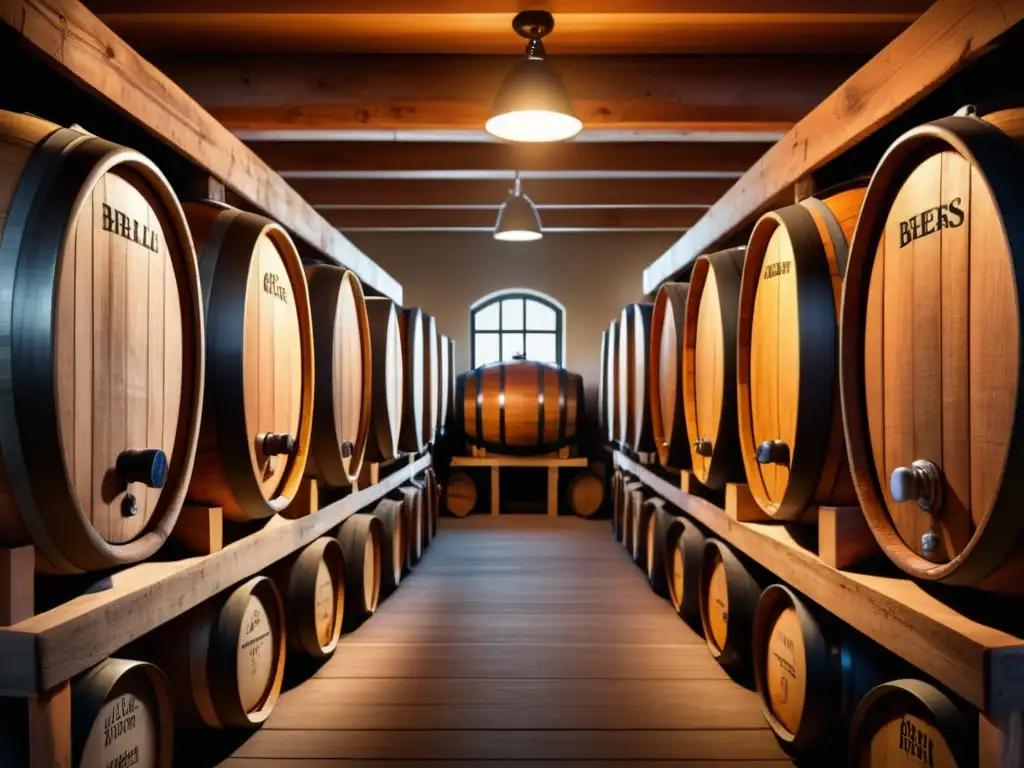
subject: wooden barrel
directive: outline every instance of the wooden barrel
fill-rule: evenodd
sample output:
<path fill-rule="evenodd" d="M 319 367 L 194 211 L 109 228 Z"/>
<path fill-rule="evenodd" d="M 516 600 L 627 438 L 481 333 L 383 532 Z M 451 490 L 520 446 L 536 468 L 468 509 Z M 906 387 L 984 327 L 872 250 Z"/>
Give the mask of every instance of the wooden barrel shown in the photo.
<path fill-rule="evenodd" d="M 314 332 L 315 376 L 314 414 L 307 473 L 329 486 L 347 486 L 358 478 L 370 435 L 373 393 L 372 346 L 368 317 L 361 284 L 355 273 L 334 266 L 318 265 L 306 268 Z M 387 389 L 381 393 L 386 405 Z"/>
<path fill-rule="evenodd" d="M 642 494 L 638 497 L 634 495 L 634 503 L 632 523 L 631 546 L 630 550 L 633 562 L 646 572 L 647 564 L 648 529 L 650 525 L 651 517 L 654 511 L 649 502 L 654 501 L 654 498 L 648 499 Z"/>
<path fill-rule="evenodd" d="M 433 504 L 429 487 L 429 482 L 425 472 L 424 474 L 411 478 L 410 483 L 420 490 L 421 497 L 420 520 L 419 530 L 421 555 L 429 546 L 431 539 L 430 533 L 431 527 L 431 519 L 433 515 Z"/>
<path fill-rule="evenodd" d="M 313 423 L 314 353 L 309 296 L 302 263 L 292 240 L 282 228 L 266 218 L 210 201 L 184 205 L 197 247 L 206 321 L 206 392 L 198 455 L 188 495 L 194 503 L 221 507 L 227 519 L 240 522 L 268 517 L 285 510 L 300 487 L 307 460 Z"/>
<path fill-rule="evenodd" d="M 901 569 L 918 578 L 1013 593 L 1024 592 L 1024 559 L 1020 547 L 1024 525 L 1018 502 L 1024 493 L 1024 376 L 1021 372 L 1021 311 L 1018 298 L 1024 288 L 1024 229 L 1024 202 L 1018 192 L 1018 171 L 1024 168 L 1024 154 L 1014 139 L 1024 138 L 1024 109 L 979 118 L 964 116 L 946 118 L 908 131 L 890 147 L 873 175 L 851 249 L 844 288 L 841 322 L 841 392 L 848 453 L 858 496 L 870 528 L 884 551 Z"/>
<path fill-rule="evenodd" d="M 365 298 L 371 349 L 371 418 L 365 459 L 372 462 L 382 462 L 394 459 L 398 454 L 400 433 L 403 415 L 405 371 L 403 361 L 403 350 L 399 316 L 394 303 L 389 299 L 382 297 Z"/>
<path fill-rule="evenodd" d="M 642 507 L 645 496 L 644 485 L 638 481 L 634 481 L 627 484 L 624 490 L 623 530 L 622 541 L 623 545 L 630 556 L 634 557 L 634 538 L 636 531 L 636 519 Z"/>
<path fill-rule="evenodd" d="M 590 470 L 584 470 L 575 474 L 569 482 L 567 490 L 567 500 L 570 510 L 579 517 L 586 518 L 592 517 L 601 509 L 604 499 L 605 483 L 603 479 Z"/>
<path fill-rule="evenodd" d="M 557 366 L 531 361 L 496 362 L 465 372 L 458 377 L 456 401 L 456 421 L 471 444 L 501 453 L 523 455 L 552 452 L 577 441 L 581 430 L 584 398 L 582 377 Z"/>
<path fill-rule="evenodd" d="M 441 490 L 436 473 L 432 467 L 425 470 L 426 490 L 427 496 L 430 503 L 430 511 L 428 523 L 428 539 L 431 541 L 436 537 L 440 520 Z"/>
<path fill-rule="evenodd" d="M 722 489 L 726 482 L 743 479 L 744 470 L 738 442 L 736 372 L 737 348 L 737 317 L 744 248 L 735 248 L 702 256 L 695 262 L 691 275 L 686 303 L 686 318 L 683 337 L 682 384 L 687 433 L 690 441 L 691 467 L 698 480 L 709 488 Z"/>
<path fill-rule="evenodd" d="M 681 375 L 688 283 L 666 283 L 661 286 L 656 296 L 651 322 L 649 360 L 649 395 L 653 440 L 661 464 L 668 468 L 682 470 L 691 467 L 690 444 L 687 435 Z"/>
<path fill-rule="evenodd" d="M 353 514 L 341 524 L 337 536 L 343 552 L 345 567 L 345 582 L 344 624 L 345 628 L 354 628 L 375 613 L 380 598 L 382 574 L 382 543 L 383 535 L 381 521 L 371 514 Z"/>
<path fill-rule="evenodd" d="M 177 519 L 193 469 L 202 408 L 205 357 L 201 297 L 196 259 L 184 214 L 167 180 L 151 162 L 137 152 L 29 116 L 0 111 L 0 378 L 0 488 L 0 546 L 35 545 L 39 570 L 71 574 L 106 569 L 148 558 L 162 546 Z"/>
<path fill-rule="evenodd" d="M 334 537 L 324 536 L 313 541 L 296 556 L 289 558 L 272 569 L 270 574 L 283 597 L 287 619 L 287 636 L 290 649 L 316 659 L 326 659 L 334 652 L 341 634 L 345 603 L 345 565 L 341 546 Z"/>
<path fill-rule="evenodd" d="M 445 429 L 446 433 L 452 429 L 455 413 L 456 373 L 457 367 L 455 352 L 455 340 L 449 337 L 448 342 L 448 355 L 450 363 L 450 374 L 447 382 L 446 395 L 447 400 Z"/>
<path fill-rule="evenodd" d="M 478 493 L 476 485 L 472 478 L 468 473 L 461 471 L 455 471 L 450 474 L 445 487 L 445 504 L 449 512 L 456 517 L 465 517 L 475 510 L 478 500 Z"/>
<path fill-rule="evenodd" d="M 374 509 L 373 515 L 379 519 L 381 524 L 381 541 L 380 545 L 381 561 L 381 591 L 383 597 L 391 594 L 400 584 L 405 565 L 407 547 L 403 502 L 391 499 L 382 499 Z"/>
<path fill-rule="evenodd" d="M 773 584 L 765 589 L 759 600 L 754 618 L 753 639 L 753 671 L 762 712 L 784 749 L 794 756 L 811 760 L 833 756 L 845 737 L 842 726 L 849 722 L 858 701 L 881 679 L 873 658 L 879 650 L 861 640 L 831 615 L 819 609 L 783 584 Z"/>
<path fill-rule="evenodd" d="M 739 439 L 749 487 L 756 502 L 769 515 L 780 520 L 799 520 L 808 508 L 820 505 L 850 505 L 856 502 L 844 444 L 838 388 L 838 311 L 849 245 L 865 193 L 865 184 L 856 181 L 850 188 L 806 200 L 762 216 L 755 225 L 746 251 L 739 307 L 737 379 Z"/>
<path fill-rule="evenodd" d="M 213 597 L 139 641 L 142 652 L 165 672 L 171 685 L 177 723 L 183 726 L 204 726 L 215 728 L 254 728 L 266 720 L 277 702 L 283 678 L 287 641 L 287 635 L 282 600 L 272 580 L 265 576 L 255 576 L 236 588 Z"/>
<path fill-rule="evenodd" d="M 406 527 L 406 540 L 407 544 L 406 561 L 410 568 L 418 563 L 422 556 L 422 536 L 424 495 L 421 489 L 413 485 L 406 485 L 401 488 L 400 492 L 403 498 L 403 511 Z"/>
<path fill-rule="evenodd" d="M 620 382 L 618 374 L 619 336 L 618 320 L 612 320 L 608 329 L 607 358 L 604 362 L 606 373 L 605 381 L 606 393 L 606 434 L 609 442 L 617 442 L 622 439 L 619 430 L 619 397 Z"/>
<path fill-rule="evenodd" d="M 706 542 L 701 572 L 699 598 L 700 615 L 706 641 L 713 657 L 726 669 L 744 678 L 749 671 L 751 660 L 751 641 L 754 616 L 761 589 L 752 567 L 744 563 L 729 547 L 719 540 L 710 539 Z"/>
<path fill-rule="evenodd" d="M 440 368 L 439 336 L 434 316 L 423 313 L 424 331 L 424 384 L 423 441 L 426 446 L 433 443 L 440 424 L 439 414 Z"/>
<path fill-rule="evenodd" d="M 423 311 L 417 307 L 401 311 L 399 326 L 403 352 L 403 406 L 399 442 L 399 448 L 403 451 L 417 453 L 424 449 L 424 422 L 427 405 L 424 396 L 425 387 L 430 386 L 425 367 L 426 334 Z"/>
<path fill-rule="evenodd" d="M 620 468 L 616 466 L 613 471 L 610 484 L 611 504 L 612 509 L 611 520 L 612 533 L 614 538 L 618 539 L 620 535 L 622 504 L 621 500 L 622 488 L 625 478 L 625 474 Z"/>
<path fill-rule="evenodd" d="M 952 700 L 934 686 L 920 680 L 902 679 L 881 684 L 870 691 L 860 702 L 853 719 L 848 740 L 848 765 L 858 768 L 887 768 L 891 766 L 926 766 L 938 768 L 965 768 L 978 765 L 978 716 Z"/>
<path fill-rule="evenodd" d="M 446 334 L 439 334 L 439 388 L 437 396 L 438 406 L 438 435 L 446 434 L 448 421 L 448 410 L 450 406 L 450 400 L 449 395 L 452 388 L 453 365 L 452 354 L 452 346 Z"/>
<path fill-rule="evenodd" d="M 674 548 L 682 529 L 682 523 L 668 507 L 665 501 L 659 498 L 651 498 L 646 503 L 649 510 L 648 521 L 645 533 L 645 544 L 644 563 L 649 583 L 654 592 L 666 598 L 669 594 L 667 558 Z"/>
<path fill-rule="evenodd" d="M 171 689 L 166 677 L 158 667 L 145 662 L 112 658 L 101 662 L 73 682 L 71 693 L 71 722 L 74 765 L 84 768 L 107 768 L 111 766 L 137 766 L 141 768 L 171 768 L 173 753 L 173 706 Z"/>
<path fill-rule="evenodd" d="M 623 446 L 639 453 L 651 453 L 655 451 L 652 425 L 648 382 L 651 320 L 653 313 L 653 305 L 636 303 L 625 306 L 619 320 L 618 368 L 617 372 L 620 382 L 618 390 L 619 400 L 619 422 L 620 440 Z"/>
<path fill-rule="evenodd" d="M 608 391 L 607 387 L 608 375 L 608 330 L 603 330 L 601 334 L 599 371 L 598 386 L 598 424 L 599 434 L 606 434 L 607 430 L 607 399 Z"/>
<path fill-rule="evenodd" d="M 670 600 L 677 613 L 692 626 L 698 627 L 702 625 L 700 614 L 700 583 L 707 540 L 695 523 L 676 517 L 677 524 L 681 525 L 674 545 L 670 550 L 670 557 L 666 558 L 667 580 Z"/>

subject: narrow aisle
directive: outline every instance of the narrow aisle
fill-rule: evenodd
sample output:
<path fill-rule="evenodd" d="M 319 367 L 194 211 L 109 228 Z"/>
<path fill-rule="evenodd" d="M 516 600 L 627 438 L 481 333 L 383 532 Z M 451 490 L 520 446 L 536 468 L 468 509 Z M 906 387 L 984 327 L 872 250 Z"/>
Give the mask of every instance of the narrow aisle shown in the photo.
<path fill-rule="evenodd" d="M 224 763 L 235 768 L 297 764 L 312 766 L 402 763 L 409 760 L 470 761 L 534 760 L 562 764 L 572 760 L 637 765 L 647 761 L 671 761 L 722 768 L 779 768 L 790 765 L 761 716 L 755 695 L 732 682 L 710 656 L 701 637 L 688 628 L 649 587 L 612 538 L 607 522 L 533 516 L 475 516 L 461 520 L 444 519 L 440 534 L 415 572 L 368 623 L 342 641 L 333 659 L 302 685 L 284 694 L 270 720 Z"/>

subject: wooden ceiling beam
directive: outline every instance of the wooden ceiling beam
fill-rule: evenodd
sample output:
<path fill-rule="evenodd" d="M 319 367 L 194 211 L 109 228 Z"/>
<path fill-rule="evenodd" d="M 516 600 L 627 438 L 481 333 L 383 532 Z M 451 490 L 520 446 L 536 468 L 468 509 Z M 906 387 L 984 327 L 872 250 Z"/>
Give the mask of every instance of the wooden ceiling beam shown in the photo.
<path fill-rule="evenodd" d="M 498 205 L 490 209 L 336 209 L 323 211 L 326 220 L 343 231 L 356 230 L 479 230 L 494 229 Z M 705 209 L 668 208 L 662 209 L 625 208 L 591 209 L 551 209 L 541 208 L 540 215 L 544 231 L 658 230 L 683 232 L 698 221 Z"/>
<path fill-rule="evenodd" d="M 515 57 L 487 56 L 364 56 L 295 54 L 291 55 L 197 55 L 156 58 L 157 65 L 228 128 L 256 139 L 260 131 L 381 129 L 388 130 L 481 129 L 487 120 L 493 98 Z M 864 60 L 859 56 L 560 56 L 556 63 L 586 129 L 768 131 L 789 128 L 850 75 Z"/>

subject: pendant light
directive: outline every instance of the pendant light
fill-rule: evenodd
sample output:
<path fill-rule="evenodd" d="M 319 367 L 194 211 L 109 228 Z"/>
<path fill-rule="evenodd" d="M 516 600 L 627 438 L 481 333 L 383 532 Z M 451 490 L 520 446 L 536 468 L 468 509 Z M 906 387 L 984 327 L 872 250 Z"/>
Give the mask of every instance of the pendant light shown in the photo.
<path fill-rule="evenodd" d="M 530 198 L 522 194 L 518 170 L 515 175 L 514 188 L 502 204 L 499 210 L 493 238 L 499 240 L 513 242 L 521 242 L 539 240 L 543 235 L 538 211 Z"/>
<path fill-rule="evenodd" d="M 525 58 L 519 61 L 506 75 L 496 96 L 485 130 L 498 138 L 518 142 L 545 142 L 566 140 L 577 135 L 582 130 L 582 123 L 574 114 L 569 96 L 561 77 L 545 58 L 545 51 L 541 39 L 552 31 L 555 22 L 549 11 L 522 11 L 513 19 L 513 27 L 518 34 L 528 40 Z"/>

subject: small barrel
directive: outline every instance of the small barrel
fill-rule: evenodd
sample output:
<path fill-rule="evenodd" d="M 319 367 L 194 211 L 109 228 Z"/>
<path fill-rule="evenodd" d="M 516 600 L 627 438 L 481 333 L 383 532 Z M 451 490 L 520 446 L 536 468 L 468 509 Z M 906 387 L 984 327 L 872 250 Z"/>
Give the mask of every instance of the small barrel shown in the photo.
<path fill-rule="evenodd" d="M 619 336 L 618 320 L 612 320 L 608 329 L 608 340 L 606 350 L 607 358 L 604 362 L 606 373 L 605 383 L 606 391 L 606 433 L 608 441 L 614 443 L 622 439 L 619 430 L 619 398 L 620 380 L 618 376 Z"/>
<path fill-rule="evenodd" d="M 651 417 L 648 378 L 649 370 L 650 332 L 654 305 L 634 303 L 623 308 L 619 321 L 618 368 L 617 373 L 620 380 L 619 391 L 619 422 L 620 440 L 624 446 L 638 453 L 653 453 L 655 449 Z"/>
<path fill-rule="evenodd" d="M 474 511 L 478 502 L 478 493 L 476 485 L 471 476 L 467 472 L 457 471 L 451 473 L 445 487 L 445 504 L 449 512 L 456 517 L 465 517 Z"/>
<path fill-rule="evenodd" d="M 611 503 L 611 524 L 613 537 L 618 539 L 620 534 L 621 516 L 621 498 L 622 486 L 624 482 L 625 474 L 618 466 L 613 469 L 610 485 Z"/>
<path fill-rule="evenodd" d="M 254 728 L 266 720 L 277 702 L 283 679 L 287 642 L 284 609 L 280 595 L 272 580 L 265 576 L 256 576 L 234 589 L 216 596 L 160 628 L 140 642 L 140 650 L 166 673 L 172 689 L 176 720 L 182 726 L 204 726 L 215 728 Z"/>
<path fill-rule="evenodd" d="M 405 520 L 407 549 L 406 556 L 406 562 L 410 569 L 418 563 L 422 556 L 422 536 L 424 495 L 421 489 L 411 484 L 398 489 L 403 501 L 403 515 Z"/>
<path fill-rule="evenodd" d="M 581 377 L 558 366 L 531 361 L 515 361 L 489 364 L 463 373 L 458 378 L 456 401 L 456 421 L 471 444 L 505 454 L 524 455 L 552 452 L 577 441 L 582 428 L 583 402 L 583 383 Z"/>
<path fill-rule="evenodd" d="M 195 503 L 221 507 L 227 519 L 239 522 L 269 517 L 285 509 L 300 488 L 309 452 L 313 419 L 314 373 L 313 333 L 307 284 L 299 254 L 287 232 L 269 219 L 212 202 L 186 203 L 185 211 L 197 245 L 206 319 L 206 396 L 198 454 L 188 496 Z"/>
<path fill-rule="evenodd" d="M 348 486 L 358 478 L 370 435 L 373 384 L 370 330 L 362 286 L 356 274 L 335 266 L 317 265 L 306 269 L 314 331 L 315 375 L 314 415 L 307 474 L 330 486 Z"/>
<path fill-rule="evenodd" d="M 84 768 L 107 768 L 111 766 L 137 766 L 141 768 L 171 768 L 173 753 L 173 703 L 169 682 L 159 667 L 145 662 L 111 658 L 101 662 L 75 680 L 71 692 L 71 722 L 74 765 Z"/>
<path fill-rule="evenodd" d="M 713 657 L 726 669 L 742 677 L 749 673 L 751 660 L 751 641 L 754 616 L 761 589 L 753 570 L 754 566 L 748 566 L 724 543 L 714 538 L 706 542 L 701 572 L 699 597 L 700 615 L 706 641 Z"/>
<path fill-rule="evenodd" d="M 447 433 L 448 418 L 450 405 L 449 394 L 452 388 L 453 365 L 452 354 L 452 346 L 448 337 L 443 334 L 439 334 L 439 389 L 437 397 L 438 405 L 438 435 Z"/>
<path fill-rule="evenodd" d="M 702 625 L 700 606 L 700 585 L 707 539 L 696 525 L 690 521 L 676 518 L 676 525 L 682 525 L 675 537 L 675 543 L 670 550 L 670 556 L 666 560 L 668 589 L 671 602 L 678 615 L 692 626 L 698 627 Z"/>
<path fill-rule="evenodd" d="M 887 768 L 891 766 L 934 766 L 938 768 L 965 768 L 978 765 L 978 716 L 952 700 L 934 686 L 916 679 L 902 679 L 884 683 L 872 689 L 861 701 L 853 718 L 848 739 L 848 765 L 858 768 Z"/>
<path fill-rule="evenodd" d="M 653 440 L 662 466 L 680 471 L 691 467 L 690 446 L 687 433 L 681 374 L 687 297 L 689 289 L 689 283 L 666 283 L 661 286 L 657 294 L 651 321 L 649 359 L 649 395 Z"/>
<path fill-rule="evenodd" d="M 403 415 L 405 369 L 403 361 L 403 345 L 399 319 L 394 303 L 389 299 L 382 297 L 365 298 L 371 350 L 371 383 L 370 387 L 371 421 L 365 456 L 366 461 L 377 462 L 391 461 L 398 455 L 400 433 Z"/>
<path fill-rule="evenodd" d="M 439 343 L 440 341 L 435 318 L 431 315 L 424 313 L 423 318 L 424 340 L 424 384 L 423 439 L 424 445 L 432 445 L 439 427 L 440 359 Z"/>
<path fill-rule="evenodd" d="M 108 569 L 148 558 L 160 548 L 175 525 L 192 475 L 203 403 L 205 354 L 202 299 L 196 258 L 186 219 L 169 183 L 152 162 L 135 151 L 29 116 L 0 111 L 0 317 L 0 365 L 4 382 L 0 394 L 0 546 L 35 545 L 38 570 L 70 574 Z"/>
<path fill-rule="evenodd" d="M 634 563 L 647 572 L 647 562 L 648 532 L 654 508 L 649 504 L 654 498 L 648 499 L 642 494 L 638 497 L 634 496 L 634 506 L 632 522 L 631 546 L 630 551 Z"/>
<path fill-rule="evenodd" d="M 846 456 L 838 388 L 838 311 L 848 250 L 865 192 L 864 184 L 856 181 L 852 187 L 767 213 L 757 221 L 747 247 L 740 295 L 737 376 L 739 439 L 749 487 L 756 502 L 769 516 L 782 520 L 799 520 L 810 506 L 856 504 L 856 498 Z"/>
<path fill-rule="evenodd" d="M 649 583 L 654 592 L 666 598 L 669 594 L 667 578 L 667 557 L 674 547 L 683 525 L 667 506 L 666 502 L 659 498 L 651 498 L 645 503 L 649 510 L 645 539 L 644 563 Z"/>
<path fill-rule="evenodd" d="M 450 374 L 447 382 L 446 393 L 446 401 L 447 399 L 445 430 L 447 434 L 452 429 L 455 416 L 456 369 L 455 342 L 453 338 L 448 338 L 448 356 L 450 363 Z"/>
<path fill-rule="evenodd" d="M 337 536 L 343 552 L 345 568 L 345 579 L 344 627 L 355 628 L 376 611 L 381 591 L 382 567 L 382 528 L 380 520 L 371 514 L 353 514 L 341 524 Z"/>
<path fill-rule="evenodd" d="M 627 484 L 624 489 L 624 498 L 622 536 L 622 544 L 631 557 L 634 552 L 634 537 L 636 530 L 636 518 L 642 507 L 645 496 L 644 485 L 638 481 L 634 481 Z"/>
<path fill-rule="evenodd" d="M 414 453 L 422 451 L 424 447 L 423 439 L 425 414 L 428 410 L 424 395 L 425 389 L 429 384 L 425 368 L 426 332 L 423 312 L 418 307 L 402 310 L 399 320 L 404 375 L 403 382 L 403 404 L 399 442 L 399 448 L 403 451 Z"/>
<path fill-rule="evenodd" d="M 407 551 L 405 520 L 403 514 L 403 502 L 391 499 L 382 499 L 374 509 L 373 515 L 379 519 L 381 524 L 381 540 L 380 544 L 381 562 L 381 591 L 383 597 L 391 594 L 399 586 L 405 566 Z"/>
<path fill-rule="evenodd" d="M 847 450 L 858 497 L 871 530 L 891 561 L 915 578 L 1017 594 L 1024 592 L 1024 518 L 1019 511 L 1024 485 L 1024 376 L 1021 372 L 1021 314 L 1024 201 L 1018 191 L 1023 166 L 1024 110 L 1012 110 L 979 117 L 958 115 L 914 128 L 898 139 L 884 155 L 871 180 L 849 256 L 840 319 L 840 382 Z"/>
<path fill-rule="evenodd" d="M 603 330 L 601 334 L 598 388 L 598 396 L 597 400 L 598 406 L 598 425 L 599 434 L 605 434 L 607 431 L 607 401 L 608 361 L 607 357 L 608 353 L 608 330 Z"/>
<path fill-rule="evenodd" d="M 436 537 L 440 520 L 441 490 L 436 473 L 432 467 L 425 470 L 426 490 L 427 496 L 430 503 L 430 507 L 428 539 L 431 541 Z"/>
<path fill-rule="evenodd" d="M 691 467 L 698 480 L 709 488 L 722 489 L 728 481 L 743 479 L 744 469 L 738 443 L 736 373 L 737 349 L 737 317 L 744 252 L 742 247 L 701 256 L 693 265 L 686 302 L 686 315 L 683 337 L 682 384 L 687 433 L 690 443 Z"/>
<path fill-rule="evenodd" d="M 345 603 L 345 566 L 341 546 L 334 537 L 324 536 L 310 543 L 295 557 L 289 558 L 271 570 L 271 575 L 283 598 L 287 619 L 288 648 L 316 659 L 327 659 L 335 650 L 341 634 Z"/>
<path fill-rule="evenodd" d="M 590 470 L 583 470 L 574 475 L 570 481 L 566 493 L 568 506 L 573 513 L 582 518 L 590 518 L 600 510 L 604 500 L 605 484 L 602 478 Z"/>
<path fill-rule="evenodd" d="M 420 524 L 419 528 L 421 555 L 428 548 L 430 541 L 431 518 L 433 514 L 433 501 L 430 493 L 428 475 L 424 474 L 411 478 L 410 483 L 420 490 L 421 499 L 420 518 Z"/>
<path fill-rule="evenodd" d="M 822 759 L 835 752 L 845 737 L 842 726 L 849 722 L 857 703 L 881 678 L 872 657 L 879 652 L 833 617 L 799 596 L 787 586 L 774 584 L 766 588 L 759 599 L 754 619 L 753 640 L 753 671 L 762 712 L 784 749 L 793 756 L 810 760 Z"/>

